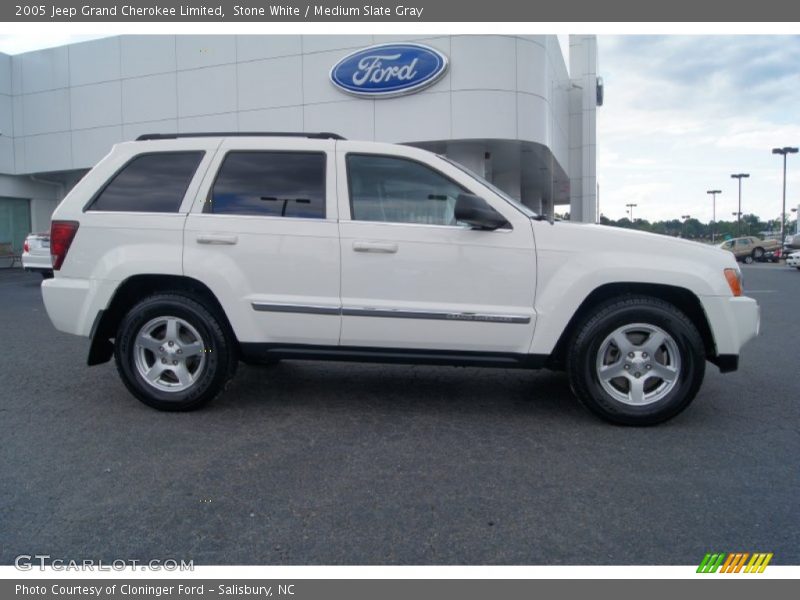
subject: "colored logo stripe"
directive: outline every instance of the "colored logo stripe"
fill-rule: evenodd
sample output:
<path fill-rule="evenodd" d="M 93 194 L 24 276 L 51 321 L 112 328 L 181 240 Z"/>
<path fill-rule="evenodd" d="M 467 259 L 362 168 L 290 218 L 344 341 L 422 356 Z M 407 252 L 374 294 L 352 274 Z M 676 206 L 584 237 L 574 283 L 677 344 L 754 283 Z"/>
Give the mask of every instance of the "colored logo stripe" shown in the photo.
<path fill-rule="evenodd" d="M 697 570 L 698 573 L 715 573 L 727 555 L 723 553 L 715 554 L 707 553 L 701 562 Z"/>
<path fill-rule="evenodd" d="M 736 573 L 742 572 L 747 573 L 763 573 L 773 556 L 773 553 L 740 553 L 707 553 L 696 570 L 697 573 Z"/>
<path fill-rule="evenodd" d="M 746 573 L 763 573 L 773 556 L 773 553 L 760 553 L 758 554 L 754 554 L 744 571 Z"/>

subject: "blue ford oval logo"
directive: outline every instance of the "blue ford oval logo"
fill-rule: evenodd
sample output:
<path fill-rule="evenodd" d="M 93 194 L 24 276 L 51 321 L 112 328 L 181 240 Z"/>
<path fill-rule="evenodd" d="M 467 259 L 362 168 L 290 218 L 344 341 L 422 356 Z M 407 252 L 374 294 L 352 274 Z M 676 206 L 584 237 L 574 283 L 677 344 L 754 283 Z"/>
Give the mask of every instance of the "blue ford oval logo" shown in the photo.
<path fill-rule="evenodd" d="M 433 84 L 444 75 L 448 66 L 447 56 L 432 48 L 421 44 L 399 43 L 374 45 L 350 54 L 337 63 L 331 70 L 330 79 L 334 85 L 348 93 L 364 97 L 384 97 L 401 95 L 417 92 Z"/>

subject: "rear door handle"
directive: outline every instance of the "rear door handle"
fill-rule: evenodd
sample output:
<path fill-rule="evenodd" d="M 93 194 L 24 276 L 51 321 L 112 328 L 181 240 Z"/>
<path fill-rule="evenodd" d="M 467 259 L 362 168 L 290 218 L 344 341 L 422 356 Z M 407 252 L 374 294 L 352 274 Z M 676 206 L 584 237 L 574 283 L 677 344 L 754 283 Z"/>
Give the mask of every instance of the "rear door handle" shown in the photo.
<path fill-rule="evenodd" d="M 394 243 L 361 241 L 355 241 L 353 244 L 353 250 L 357 252 L 367 252 L 374 253 L 393 254 L 398 252 L 398 245 Z"/>
<path fill-rule="evenodd" d="M 216 245 L 234 245 L 238 243 L 238 236 L 234 235 L 212 234 L 198 234 L 196 238 L 197 243 L 201 244 Z"/>

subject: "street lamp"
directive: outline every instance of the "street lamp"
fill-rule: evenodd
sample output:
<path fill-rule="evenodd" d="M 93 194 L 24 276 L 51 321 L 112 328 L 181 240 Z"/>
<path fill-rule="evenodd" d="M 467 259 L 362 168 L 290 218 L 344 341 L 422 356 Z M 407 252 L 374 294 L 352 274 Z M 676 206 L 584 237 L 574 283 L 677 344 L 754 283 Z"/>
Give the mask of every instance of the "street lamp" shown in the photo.
<path fill-rule="evenodd" d="M 685 237 L 685 226 L 689 218 L 691 218 L 691 215 L 681 215 L 682 220 L 683 218 L 683 223 L 681 229 L 682 238 L 683 237 Z"/>
<path fill-rule="evenodd" d="M 715 240 L 715 223 L 716 219 L 715 215 L 716 197 L 717 194 L 722 194 L 721 190 L 708 190 L 706 193 L 712 195 L 712 225 L 711 229 L 712 235 L 712 244 Z"/>
<path fill-rule="evenodd" d="M 787 159 L 787 155 L 790 154 L 798 153 L 798 147 L 784 147 L 782 148 L 773 148 L 771 153 L 783 156 L 783 185 L 782 204 L 781 223 L 780 232 L 781 248 L 784 242 L 786 214 L 786 179 Z"/>
<path fill-rule="evenodd" d="M 639 205 L 634 203 L 630 203 L 625 205 L 628 207 L 628 211 L 630 215 L 630 219 L 633 224 L 633 208 L 638 206 Z"/>
<path fill-rule="evenodd" d="M 737 228 L 737 236 L 741 236 L 741 187 L 742 183 L 741 182 L 742 178 L 749 178 L 749 174 L 743 173 L 736 174 L 731 174 L 731 178 L 734 178 L 738 180 L 738 205 Z"/>

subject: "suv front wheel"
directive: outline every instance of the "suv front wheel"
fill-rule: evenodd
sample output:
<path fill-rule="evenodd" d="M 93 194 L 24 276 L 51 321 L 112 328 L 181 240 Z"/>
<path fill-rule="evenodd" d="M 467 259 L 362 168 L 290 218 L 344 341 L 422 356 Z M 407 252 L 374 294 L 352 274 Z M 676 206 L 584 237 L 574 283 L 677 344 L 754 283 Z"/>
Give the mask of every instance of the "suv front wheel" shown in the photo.
<path fill-rule="evenodd" d="M 673 417 L 686 408 L 696 395 L 704 377 L 705 361 L 703 342 L 694 324 L 673 305 L 651 297 L 631 296 L 611 301 L 598 308 L 594 315 L 581 326 L 573 340 L 567 360 L 571 388 L 581 402 L 594 413 L 611 422 L 629 425 L 652 425 Z"/>
<path fill-rule="evenodd" d="M 148 297 L 131 308 L 120 323 L 115 341 L 115 359 L 118 370 L 127 388 L 142 402 L 156 409 L 170 411 L 185 411 L 197 408 L 217 396 L 234 373 L 237 363 L 234 340 L 212 308 L 181 294 L 164 293 Z"/>

